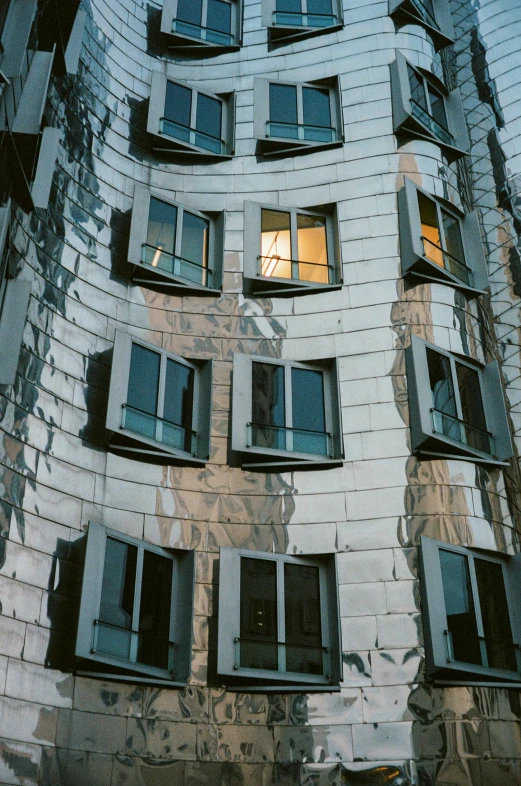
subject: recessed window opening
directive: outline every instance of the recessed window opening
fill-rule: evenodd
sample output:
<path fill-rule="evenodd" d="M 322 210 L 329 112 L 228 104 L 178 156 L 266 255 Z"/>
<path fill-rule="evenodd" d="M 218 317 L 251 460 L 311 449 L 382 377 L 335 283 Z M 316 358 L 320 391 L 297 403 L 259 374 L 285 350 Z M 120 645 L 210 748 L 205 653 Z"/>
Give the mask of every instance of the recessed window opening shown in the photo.
<path fill-rule="evenodd" d="M 327 143 L 336 141 L 338 137 L 337 129 L 332 126 L 331 98 L 330 90 L 307 86 L 270 83 L 269 88 L 269 120 L 266 124 L 266 136 L 272 137 L 313 142 Z"/>
<path fill-rule="evenodd" d="M 447 270 L 469 286 L 473 286 L 473 279 L 472 272 L 466 263 L 459 218 L 453 215 L 438 203 L 428 197 L 422 191 L 417 191 L 422 233 L 422 238 L 425 256 L 436 264 Z"/>
<path fill-rule="evenodd" d="M 209 220 L 205 219 L 182 208 L 162 201 L 152 196 L 150 200 L 148 227 L 146 242 L 143 246 L 143 262 L 166 272 L 203 286 L 211 286 L 211 273 L 208 269 Z"/>
<path fill-rule="evenodd" d="M 434 8 L 432 0 L 411 0 L 412 4 L 419 14 L 424 21 L 429 25 L 433 27 L 438 28 L 439 26 L 436 20 Z"/>
<path fill-rule="evenodd" d="M 326 217 L 317 215 L 263 209 L 261 213 L 261 253 L 259 274 L 265 277 L 273 277 L 327 284 L 333 281 L 333 272 L 328 265 L 328 253 L 326 223 Z"/>
<path fill-rule="evenodd" d="M 412 112 L 413 116 L 429 128 L 432 133 L 447 144 L 454 144 L 454 137 L 449 131 L 444 96 L 437 90 L 417 71 L 407 64 L 407 71 L 409 80 Z"/>
<path fill-rule="evenodd" d="M 164 115 L 161 119 L 161 129 L 162 133 L 215 154 L 223 154 L 225 150 L 225 142 L 222 138 L 222 101 L 179 84 L 168 80 L 166 84 Z"/>
<path fill-rule="evenodd" d="M 276 9 L 273 14 L 273 23 L 286 26 L 319 28 L 333 26 L 339 22 L 339 17 L 333 10 L 333 0 L 276 0 L 275 7 Z"/>
<path fill-rule="evenodd" d="M 232 31 L 233 18 L 232 3 L 225 0 L 178 0 L 176 16 L 172 24 L 173 32 L 215 44 L 230 46 L 235 43 L 236 39 Z"/>

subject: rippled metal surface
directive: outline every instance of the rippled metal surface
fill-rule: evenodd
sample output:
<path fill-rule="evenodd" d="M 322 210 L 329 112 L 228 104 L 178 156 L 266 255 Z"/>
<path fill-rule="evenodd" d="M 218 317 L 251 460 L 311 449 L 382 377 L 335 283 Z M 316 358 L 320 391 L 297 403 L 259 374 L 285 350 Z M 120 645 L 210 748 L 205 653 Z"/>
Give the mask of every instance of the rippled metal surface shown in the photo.
<path fill-rule="evenodd" d="M 453 55 L 437 55 L 425 31 L 413 24 L 396 29 L 384 3 L 345 2 L 343 30 L 269 50 L 259 0 L 244 0 L 244 45 L 240 51 L 202 60 L 177 57 L 158 43 L 160 6 L 131 0 L 90 0 L 79 74 L 71 83 L 55 77 L 46 111 L 47 121 L 63 129 L 49 212 L 28 216 L 17 210 L 12 233 L 12 271 L 33 281 L 17 384 L 0 390 L 1 487 L 0 534 L 0 783 L 93 786 L 245 786 L 516 785 L 521 781 L 520 704 L 516 689 L 435 686 L 425 682 L 417 547 L 419 535 L 509 553 L 519 552 L 519 468 L 488 469 L 460 460 L 419 461 L 410 455 L 404 352 L 412 334 L 479 361 L 491 355 L 500 357 L 514 434 L 519 434 L 521 256 L 518 190 L 521 176 L 519 18 L 518 0 L 450 0 L 457 35 Z M 339 694 L 243 694 L 227 691 L 214 676 L 217 559 L 220 545 L 300 554 L 338 551 L 344 670 Z M 192 678 L 183 691 L 71 675 L 83 532 L 89 519 L 165 547 L 197 549 Z M 346 460 L 342 469 L 265 475 L 230 466 L 228 442 L 232 356 L 237 351 L 295 359 L 338 358 Z M 215 360 L 211 459 L 204 469 L 150 465 L 108 453 L 104 423 L 112 347 L 116 327 L 177 353 Z M 243 204 L 244 199 L 303 208 L 337 202 L 345 285 L 343 290 L 291 299 L 249 299 L 242 296 Z M 224 290 L 220 298 L 170 296 L 131 284 L 125 258 L 135 182 L 163 189 L 175 200 L 201 211 L 226 211 Z M 400 273 L 396 196 L 405 176 L 458 206 L 479 208 L 492 282 L 492 297 L 471 300 L 442 283 L 405 286 Z M 297 82 L 340 75 L 347 143 L 340 149 L 270 161 L 256 159 L 253 135 L 253 76 L 263 75 Z M 152 153 L 145 126 L 152 70 L 162 71 L 215 92 L 237 92 L 236 156 L 216 164 L 180 164 Z M 397 149 L 392 130 L 389 69 L 397 47 L 415 64 L 446 76 L 461 88 L 472 144 L 469 161 L 447 166 L 433 143 L 415 140 Z"/>

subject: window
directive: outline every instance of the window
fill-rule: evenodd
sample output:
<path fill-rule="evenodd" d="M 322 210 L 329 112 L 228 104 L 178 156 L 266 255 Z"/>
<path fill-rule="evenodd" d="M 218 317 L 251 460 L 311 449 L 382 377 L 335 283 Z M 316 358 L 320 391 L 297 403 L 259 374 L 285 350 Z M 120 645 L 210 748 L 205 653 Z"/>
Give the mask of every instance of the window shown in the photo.
<path fill-rule="evenodd" d="M 336 560 L 334 554 L 309 557 L 298 557 L 221 548 L 219 574 L 218 663 L 218 673 L 232 677 L 234 681 L 261 680 L 265 683 L 274 682 L 300 683 L 308 685 L 331 685 L 339 682 L 341 675 L 340 639 L 336 573 Z"/>
<path fill-rule="evenodd" d="M 76 648 L 76 656 L 82 663 L 98 671 L 127 672 L 170 681 L 187 682 L 190 671 L 195 552 L 160 548 L 90 522 L 87 537 Z"/>
<path fill-rule="evenodd" d="M 155 71 L 152 76 L 152 83 L 147 131 L 154 136 L 154 149 L 192 155 L 228 158 L 233 155 L 234 121 L 234 106 L 233 93 L 219 96 L 206 93 L 183 83 L 166 78 L 164 74 Z"/>
<path fill-rule="evenodd" d="M 254 79 L 254 134 L 257 141 L 258 152 L 265 155 L 290 154 L 297 152 L 310 152 L 318 148 L 339 146 L 343 144 L 338 78 L 305 84 L 272 82 L 262 79 Z"/>
<path fill-rule="evenodd" d="M 11 208 L 10 201 L 0 208 L 0 385 L 12 385 L 15 381 L 23 334 L 31 288 L 31 283 L 25 280 L 9 278 L 9 243 Z"/>
<path fill-rule="evenodd" d="M 446 281 L 472 294 L 482 292 L 488 285 L 488 277 L 477 213 L 463 214 L 446 200 L 430 195 L 405 176 L 404 185 L 398 196 L 402 269 L 403 275 L 412 274 L 430 280 Z"/>
<path fill-rule="evenodd" d="M 332 360 L 301 363 L 234 353 L 233 366 L 232 431 L 232 449 L 243 455 L 243 466 L 326 466 L 341 463 L 342 448 L 336 363 Z"/>
<path fill-rule="evenodd" d="M 407 373 L 413 450 L 422 455 L 468 458 L 485 463 L 502 464 L 513 454 L 498 365 L 494 360 L 484 366 L 442 350 L 413 336 L 407 354 Z"/>
<path fill-rule="evenodd" d="M 140 454 L 149 460 L 153 456 L 165 459 L 175 457 L 184 463 L 204 464 L 209 457 L 210 437 L 212 362 L 181 358 L 155 346 L 135 339 L 128 334 L 116 332 L 107 415 L 107 427 L 111 434 L 110 442 L 114 449 L 133 454 Z"/>
<path fill-rule="evenodd" d="M 519 604 L 517 594 L 521 576 L 521 556 L 507 557 L 494 552 L 480 551 L 451 545 L 423 537 L 421 541 L 421 562 L 427 665 L 429 675 L 453 677 L 457 675 L 519 681 L 521 668 L 519 622 L 516 611 Z"/>
<path fill-rule="evenodd" d="M 454 42 L 454 30 L 448 0 L 389 0 L 389 15 L 399 24 L 419 24 L 423 26 L 431 37 L 436 49 L 440 49 Z"/>
<path fill-rule="evenodd" d="M 401 53 L 397 52 L 396 60 L 391 65 L 391 80 L 394 132 L 406 138 L 424 138 L 435 142 L 440 145 L 448 159 L 452 160 L 465 154 L 469 148 L 469 139 L 459 89 L 448 92 L 442 82 L 427 70 L 411 66 Z"/>
<path fill-rule="evenodd" d="M 244 273 L 246 289 L 265 295 L 287 295 L 304 294 L 329 288 L 337 288 L 341 286 L 339 242 L 337 232 L 336 211 L 329 206 L 312 210 L 279 207 L 245 202 L 244 224 Z"/>
<path fill-rule="evenodd" d="M 37 8 L 37 0 L 25 0 L 25 2 L 7 2 L 3 0 L 3 24 L 0 37 L 0 71 L 7 80 L 18 78 L 22 71 Z"/>
<path fill-rule="evenodd" d="M 331 32 L 342 27 L 342 5 L 340 0 L 262 0 L 262 25 L 268 28 L 270 40 L 283 42 L 297 40 L 325 32 Z"/>
<path fill-rule="evenodd" d="M 224 213 L 205 214 L 188 208 L 150 192 L 147 188 L 138 185 L 135 190 L 130 235 L 128 258 L 134 267 L 134 281 L 148 286 L 156 284 L 177 288 L 196 294 L 220 293 L 222 279 L 222 269 Z"/>
<path fill-rule="evenodd" d="M 210 52 L 239 49 L 241 40 L 241 30 L 242 4 L 241 0 L 165 0 L 163 7 L 161 27 L 162 32 L 170 37 L 172 46 L 177 48 L 192 49 L 197 48 L 201 53 L 207 48 Z"/>

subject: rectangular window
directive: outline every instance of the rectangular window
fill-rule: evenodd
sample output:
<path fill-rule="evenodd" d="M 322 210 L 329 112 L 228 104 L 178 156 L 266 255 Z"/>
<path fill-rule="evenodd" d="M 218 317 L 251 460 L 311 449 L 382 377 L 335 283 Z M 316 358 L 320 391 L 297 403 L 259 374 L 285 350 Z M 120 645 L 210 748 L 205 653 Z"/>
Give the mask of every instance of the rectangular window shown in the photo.
<path fill-rule="evenodd" d="M 173 456 L 203 464 L 209 454 L 209 435 L 211 411 L 211 361 L 187 360 L 152 345 L 133 339 L 130 335 L 118 332 L 116 335 L 107 418 L 107 426 L 112 433 L 111 444 L 117 449 L 135 454 L 142 453 L 145 457 L 155 453 L 163 457 Z"/>
<path fill-rule="evenodd" d="M 161 25 L 162 32 L 171 38 L 171 46 L 180 49 L 196 49 L 203 54 L 205 48 L 214 51 L 238 49 L 240 45 L 241 32 L 242 0 L 164 0 Z"/>
<path fill-rule="evenodd" d="M 426 193 L 408 178 L 404 178 L 404 186 L 399 193 L 400 246 L 403 275 L 412 274 L 430 279 L 438 279 L 463 289 L 470 294 L 483 291 L 488 285 L 488 277 L 477 213 L 463 214 L 445 200 Z"/>
<path fill-rule="evenodd" d="M 299 682 L 309 685 L 337 683 L 340 674 L 338 622 L 338 610 L 336 594 L 336 572 L 334 555 L 311 557 L 296 557 L 220 548 L 220 563 L 218 669 L 220 674 L 227 674 L 236 679 Z M 233 587 L 239 587 L 239 592 L 233 592 Z"/>
<path fill-rule="evenodd" d="M 463 673 L 474 673 L 484 678 L 488 675 L 498 678 L 519 680 L 521 665 L 518 623 L 514 612 L 515 604 L 510 589 L 519 586 L 519 557 L 511 558 L 494 553 L 488 554 L 422 537 L 421 544 L 422 589 L 426 608 L 425 618 L 427 626 L 426 635 L 428 667 L 431 672 L 452 670 Z"/>
<path fill-rule="evenodd" d="M 409 81 L 413 116 L 427 126 L 433 133 L 437 137 L 448 144 L 453 144 L 453 138 L 448 129 L 447 117 L 444 104 L 444 98 L 421 74 L 408 64 L 407 66 Z"/>
<path fill-rule="evenodd" d="M 488 463 L 502 463 L 512 455 L 512 446 L 498 366 L 494 360 L 484 366 L 428 344 L 413 335 L 406 356 L 411 434 L 414 452 L 421 455 L 453 456 Z"/>
<path fill-rule="evenodd" d="M 312 461 L 318 464 L 326 464 L 340 460 L 341 449 L 337 383 L 334 363 L 298 363 L 236 354 L 234 358 L 232 443 L 235 450 L 252 454 L 252 460 L 265 464 L 297 461 Z"/>
<path fill-rule="evenodd" d="M 194 552 L 181 552 L 163 549 L 116 532 L 91 522 L 88 532 L 76 652 L 79 659 L 93 662 L 96 668 L 106 670 L 109 665 L 116 669 L 170 680 L 187 678 L 189 671 L 194 572 Z"/>
<path fill-rule="evenodd" d="M 296 209 L 284 209 L 245 202 L 245 230 L 244 275 L 250 282 L 254 290 L 267 291 L 274 295 L 279 289 L 283 292 L 301 288 L 306 291 L 337 285 L 341 282 L 339 251 L 334 210 L 312 211 Z"/>
<path fill-rule="evenodd" d="M 299 39 L 318 33 L 330 31 L 342 25 L 342 4 L 337 0 L 262 0 L 262 16 L 263 24 L 268 28 L 271 40 Z"/>

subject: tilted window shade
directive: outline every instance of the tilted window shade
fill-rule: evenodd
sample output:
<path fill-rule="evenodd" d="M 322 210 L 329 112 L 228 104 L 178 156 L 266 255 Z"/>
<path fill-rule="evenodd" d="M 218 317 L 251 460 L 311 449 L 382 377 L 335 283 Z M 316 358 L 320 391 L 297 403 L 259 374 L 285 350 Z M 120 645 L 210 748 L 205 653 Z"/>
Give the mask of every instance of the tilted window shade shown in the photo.
<path fill-rule="evenodd" d="M 454 43 L 454 29 L 448 0 L 389 0 L 389 15 L 399 24 L 418 24 L 425 28 L 429 34 L 436 48 L 440 49 Z"/>

